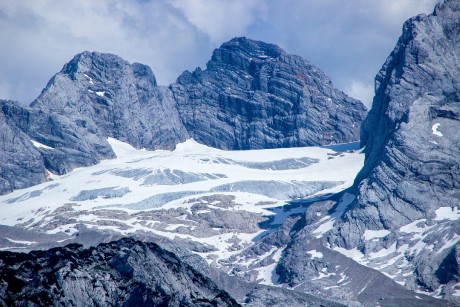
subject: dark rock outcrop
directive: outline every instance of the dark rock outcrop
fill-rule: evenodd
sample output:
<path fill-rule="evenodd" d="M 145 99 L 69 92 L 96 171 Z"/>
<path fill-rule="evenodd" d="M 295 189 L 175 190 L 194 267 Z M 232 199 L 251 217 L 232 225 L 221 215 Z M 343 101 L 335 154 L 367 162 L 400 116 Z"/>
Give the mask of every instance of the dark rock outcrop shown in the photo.
<path fill-rule="evenodd" d="M 198 68 L 193 72 L 185 71 L 171 87 L 178 104 L 178 108 L 182 119 L 191 136 L 201 143 L 223 149 L 251 149 L 321 145 L 356 141 L 359 137 L 359 126 L 366 113 L 365 107 L 358 101 L 349 97 L 333 87 L 331 81 L 320 69 L 298 56 L 288 54 L 277 46 L 244 38 L 235 38 L 215 50 L 205 70 Z"/>
<path fill-rule="evenodd" d="M 13 305 L 22 306 L 39 305 L 88 306 L 116 305 L 133 306 L 238 306 L 237 302 L 227 293 L 216 286 L 211 280 L 183 262 L 173 254 L 152 243 L 144 243 L 130 239 L 122 240 L 106 244 L 102 244 L 95 248 L 85 249 L 75 244 L 46 251 L 37 251 L 26 254 L 7 252 L 0 252 L 0 303 L 5 306 Z"/>
<path fill-rule="evenodd" d="M 0 252 L 0 306 L 11 306 L 59 305 L 68 306 L 103 306 L 107 305 L 124 306 L 240 306 L 233 296 L 239 301 L 254 306 L 328 306 L 345 306 L 338 303 L 302 293 L 279 288 L 248 283 L 208 266 L 202 258 L 163 240 L 160 246 L 154 243 L 143 242 L 128 238 L 124 238 L 117 241 L 106 243 L 87 249 L 78 244 L 71 244 L 64 247 L 54 248 L 47 251 L 33 251 L 28 254 L 8 252 Z"/>

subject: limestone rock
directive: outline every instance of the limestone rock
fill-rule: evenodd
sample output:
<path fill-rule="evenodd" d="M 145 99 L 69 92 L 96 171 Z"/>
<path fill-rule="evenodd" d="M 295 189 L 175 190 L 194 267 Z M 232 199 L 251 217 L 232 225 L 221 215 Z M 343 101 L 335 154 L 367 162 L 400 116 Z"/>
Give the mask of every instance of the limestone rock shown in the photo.
<path fill-rule="evenodd" d="M 251 149 L 321 145 L 356 141 L 359 137 L 359 126 L 365 116 L 366 110 L 362 103 L 347 96 L 342 92 L 334 88 L 330 80 L 320 69 L 298 56 L 288 54 L 277 46 L 244 38 L 234 38 L 214 51 L 205 71 L 198 68 L 193 72 L 185 71 L 171 87 L 178 104 L 179 111 L 183 122 L 192 137 L 203 144 L 223 149 Z"/>
<path fill-rule="evenodd" d="M 366 230 L 387 230 L 392 232 L 397 249 L 416 273 L 415 283 L 427 291 L 439 290 L 443 296 L 458 301 L 458 297 L 452 296 L 453 288 L 459 282 L 458 275 L 447 273 L 458 270 L 458 255 L 454 262 L 454 248 L 458 249 L 460 234 L 458 215 L 460 197 L 460 117 L 460 0 L 446 0 L 437 5 L 432 15 L 420 15 L 409 20 L 404 24 L 403 33 L 393 51 L 376 77 L 376 92 L 372 108 L 362 126 L 361 140 L 366 156 L 365 163 L 355 182 L 358 197 L 351 210 L 346 213 L 343 220 L 329 237 L 330 243 L 350 249 L 357 247 L 363 252 L 368 245 L 362 236 Z M 412 240 L 420 240 L 419 244 L 426 247 L 419 251 L 412 245 Z M 414 237 L 414 232 L 420 232 L 420 238 Z"/>

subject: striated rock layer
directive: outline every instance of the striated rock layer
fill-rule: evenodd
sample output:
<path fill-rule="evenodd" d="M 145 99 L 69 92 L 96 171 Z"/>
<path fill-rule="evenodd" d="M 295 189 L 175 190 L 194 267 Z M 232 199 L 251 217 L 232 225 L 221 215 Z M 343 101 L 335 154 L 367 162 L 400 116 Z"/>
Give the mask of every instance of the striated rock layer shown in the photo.
<path fill-rule="evenodd" d="M 395 48 L 376 77 L 376 92 L 372 108 L 362 126 L 361 141 L 366 153 L 365 165 L 355 181 L 358 197 L 339 225 L 329 237 L 331 244 L 350 249 L 356 247 L 366 253 L 376 252 L 384 246 L 395 244 L 395 252 L 401 255 L 398 261 L 400 268 L 409 267 L 408 272 L 415 270 L 415 287 L 419 286 L 428 291 L 437 291 L 436 294 L 458 300 L 458 290 L 460 286 L 459 270 L 460 228 L 459 222 L 460 184 L 460 135 L 458 131 L 460 124 L 460 0 L 447 0 L 436 6 L 433 14 L 414 17 L 405 23 L 402 34 Z M 389 235 L 367 243 L 363 235 L 366 229 L 375 230 L 388 230 Z M 395 276 L 402 274 L 401 270 L 395 270 Z M 406 280 L 406 286 L 414 283 Z"/>
<path fill-rule="evenodd" d="M 320 69 L 298 56 L 288 54 L 277 46 L 244 38 L 234 38 L 214 51 L 205 71 L 198 68 L 193 72 L 185 71 L 171 87 L 178 104 L 178 108 L 183 122 L 192 137 L 201 143 L 223 149 L 251 149 L 321 145 L 356 141 L 359 137 L 359 125 L 364 118 L 366 111 L 362 103 L 347 96 L 342 92 L 334 88 L 330 80 Z"/>

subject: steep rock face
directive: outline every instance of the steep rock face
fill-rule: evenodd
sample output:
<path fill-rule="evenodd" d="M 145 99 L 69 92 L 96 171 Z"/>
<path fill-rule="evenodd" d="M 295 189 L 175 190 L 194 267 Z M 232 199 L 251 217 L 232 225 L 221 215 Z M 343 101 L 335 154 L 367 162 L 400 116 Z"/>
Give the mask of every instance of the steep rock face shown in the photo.
<path fill-rule="evenodd" d="M 17 104 L 15 102 L 0 100 L 0 195 L 10 192 L 16 189 L 24 188 L 45 181 L 46 177 L 43 159 L 38 151 L 33 145 L 28 136 L 17 127 L 9 118 L 8 113 L 13 112 L 9 106 Z M 13 110 L 20 114 L 24 114 L 24 108 L 17 107 Z"/>
<path fill-rule="evenodd" d="M 20 130 L 28 140 L 28 143 L 33 144 L 32 139 L 35 143 L 34 150 L 39 152 L 41 156 L 37 156 L 36 160 L 38 164 L 42 163 L 38 169 L 43 169 L 43 165 L 49 170 L 58 174 L 63 174 L 68 172 L 77 167 L 93 165 L 104 159 L 116 157 L 106 139 L 96 134 L 94 126 L 89 129 L 78 121 L 74 121 L 69 117 L 62 113 L 44 111 L 37 108 L 24 107 L 14 102 L 4 102 L 2 106 L 4 115 L 12 125 Z M 39 181 L 34 181 L 26 180 L 24 188 L 41 182 Z"/>
<path fill-rule="evenodd" d="M 378 305 L 387 306 L 453 306 L 454 304 L 410 291 L 387 276 L 378 271 L 358 263 L 349 257 L 351 253 L 346 256 L 335 250 L 331 250 L 324 239 L 317 235 L 325 229 L 323 222 L 327 224 L 328 212 L 333 211 L 336 195 L 331 199 L 309 202 L 304 200 L 300 201 L 306 206 L 306 210 L 300 216 L 295 214 L 286 219 L 282 226 L 271 231 L 242 252 L 234 255 L 230 260 L 236 264 L 231 273 L 247 279 L 253 276 L 253 270 L 262 267 L 276 267 L 271 273 L 272 282 L 279 287 L 283 287 L 325 298 L 337 300 L 348 306 L 374 306 Z M 249 267 L 244 267 L 243 263 L 251 263 Z M 252 263 L 249 259 L 253 259 Z"/>
<path fill-rule="evenodd" d="M 408 290 L 380 272 L 359 264 L 336 251 L 326 248 L 307 233 L 305 228 L 291 240 L 277 266 L 276 271 L 279 275 L 279 282 L 297 290 L 332 298 L 341 299 L 350 306 L 361 304 L 365 306 L 374 306 L 378 305 L 387 306 L 454 306 L 445 301 L 437 300 L 431 297 L 413 292 Z"/>
<path fill-rule="evenodd" d="M 349 248 L 357 247 L 366 252 L 376 252 L 380 248 L 378 242 L 389 241 L 395 244 L 395 252 L 399 252 L 408 263 L 416 270 L 416 282 L 431 291 L 438 289 L 441 295 L 451 296 L 460 281 L 459 276 L 448 272 L 454 266 L 458 273 L 458 254 L 452 252 L 454 248 L 458 249 L 460 233 L 459 223 L 460 181 L 460 101 L 460 0 L 447 0 L 437 5 L 432 16 L 421 15 L 407 21 L 397 45 L 376 77 L 376 93 L 371 111 L 362 126 L 361 139 L 366 155 L 365 164 L 356 181 L 358 197 L 353 206 L 329 238 L 331 244 Z M 363 238 L 365 230 L 388 230 L 389 236 L 378 238 L 372 244 Z M 416 248 L 413 242 L 420 242 Z M 457 259 L 448 261 L 448 257 Z M 446 261 L 451 264 L 443 265 Z"/>
<path fill-rule="evenodd" d="M 176 104 L 170 92 L 165 87 L 158 87 L 153 73 L 148 66 L 137 63 L 131 64 L 115 55 L 92 52 L 84 52 L 74 57 L 72 61 L 65 65 L 61 72 L 54 76 L 39 97 L 32 103 L 32 107 L 53 112 L 59 112 L 74 117 L 74 121 L 82 120 L 87 121 L 80 124 L 90 127 L 95 124 L 99 133 L 106 137 L 110 136 L 129 143 L 138 148 L 144 147 L 148 149 L 173 149 L 178 142 L 184 141 L 187 137 L 187 133 L 181 123 L 176 110 Z"/>
<path fill-rule="evenodd" d="M 32 110 L 39 110 L 48 114 L 54 121 L 58 127 L 51 130 L 51 135 L 55 130 L 63 140 L 61 146 L 74 149 L 78 152 L 89 152 L 98 159 L 113 157 L 113 152 L 106 141 L 106 137 L 112 137 L 129 143 L 137 148 L 158 149 L 173 149 L 176 144 L 185 140 L 189 136 L 180 121 L 172 94 L 167 88 L 157 86 L 154 74 L 149 67 L 138 63 L 130 64 L 117 56 L 108 54 L 84 52 L 77 55 L 57 74 L 53 77 L 37 99 L 31 104 Z M 62 173 L 66 172 L 73 167 L 93 164 L 95 163 L 75 163 L 63 168 L 68 162 L 53 156 L 49 153 L 52 169 Z M 39 136 L 45 143 L 52 142 L 52 138 L 47 133 Z M 65 156 L 72 157 L 71 153 L 67 152 Z M 32 131 L 32 137 L 37 137 Z M 63 135 L 63 130 L 68 133 Z"/>
<path fill-rule="evenodd" d="M 359 137 L 358 128 L 365 115 L 365 107 L 358 101 L 351 98 L 334 88 L 328 77 L 319 69 L 300 57 L 288 54 L 277 46 L 243 38 L 235 38 L 215 50 L 204 72 L 198 67 L 193 73 L 185 71 L 171 87 L 177 101 L 181 118 L 191 135 L 198 141 L 204 144 L 223 149 L 251 149 L 316 145 L 356 141 Z"/>
<path fill-rule="evenodd" d="M 0 304 L 5 305 L 43 305 L 100 306 L 104 305 L 151 306 L 238 306 L 237 302 L 224 291 L 218 288 L 213 282 L 169 252 L 152 243 L 144 243 L 130 239 L 124 239 L 86 250 L 75 244 L 60 248 L 23 254 L 4 252 L 0 253 Z"/>

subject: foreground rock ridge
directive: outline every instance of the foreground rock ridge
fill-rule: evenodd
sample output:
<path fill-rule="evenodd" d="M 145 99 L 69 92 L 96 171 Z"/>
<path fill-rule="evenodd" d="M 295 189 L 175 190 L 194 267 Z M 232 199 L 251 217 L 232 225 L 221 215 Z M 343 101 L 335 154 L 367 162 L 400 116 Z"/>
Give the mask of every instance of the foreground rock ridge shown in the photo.
<path fill-rule="evenodd" d="M 28 254 L 8 252 L 0 252 L 0 306 L 108 306 L 241 306 L 231 295 L 220 287 L 228 288 L 241 302 L 254 306 L 276 305 L 281 306 L 327 306 L 340 307 L 344 305 L 305 294 L 273 287 L 252 285 L 228 276 L 223 273 L 214 272 L 204 263 L 194 260 L 197 256 L 189 255 L 183 260 L 176 255 L 154 243 L 137 241 L 131 238 L 125 238 L 86 249 L 80 244 L 70 244 L 64 247 L 54 248 L 47 251 L 33 251 Z M 219 286 L 203 274 L 213 276 L 222 285 Z"/>
<path fill-rule="evenodd" d="M 57 305 L 68 306 L 105 306 L 109 305 L 124 306 L 239 306 L 239 304 L 227 293 L 216 286 L 211 280 L 183 262 L 173 254 L 152 243 L 144 243 L 130 239 L 123 239 L 119 241 L 84 250 L 81 245 L 74 245 L 26 254 L 18 254 L 7 252 L 0 252 L 0 278 L 1 282 L 0 293 L 0 303 L 4 306 L 53 306 Z"/>
<path fill-rule="evenodd" d="M 410 288 L 420 288 L 458 301 L 460 262 L 460 224 L 458 220 L 460 197 L 460 136 L 458 129 L 460 122 L 460 1 L 449 0 L 437 5 L 433 14 L 414 17 L 404 24 L 403 33 L 393 51 L 376 77 L 376 92 L 372 108 L 362 126 L 361 140 L 366 156 L 365 163 L 356 180 L 357 198 L 329 238 L 331 245 L 351 249 L 356 247 L 366 255 L 384 250 L 395 263 L 388 268 L 388 273 L 397 277 Z M 381 232 L 380 238 L 366 241 L 363 235 L 367 229 Z"/>
<path fill-rule="evenodd" d="M 0 194 L 35 184 L 47 178 L 44 169 L 56 174 L 64 174 L 77 167 L 93 165 L 104 159 L 116 157 L 106 139 L 111 137 L 128 143 L 137 148 L 156 149 L 173 149 L 175 145 L 193 137 L 203 144 L 225 149 L 253 149 L 315 145 L 356 141 L 359 137 L 359 127 L 367 111 L 362 103 L 347 96 L 333 87 L 331 82 L 319 69 L 297 56 L 289 55 L 276 46 L 244 38 L 236 38 L 216 49 L 206 71 L 185 72 L 178 79 L 176 83 L 168 87 L 158 86 L 154 74 L 148 66 L 137 63 L 131 64 L 115 55 L 92 52 L 84 52 L 77 55 L 52 78 L 37 99 L 28 107 L 9 101 L 0 101 L 2 112 L 0 118 L 2 127 L 6 125 L 0 151 L 5 152 L 0 173 Z M 21 130 L 23 141 L 11 139 L 5 132 Z M 13 147 L 24 156 L 13 159 L 9 157 Z M 29 144 L 21 146 L 27 139 L 26 135 L 34 142 L 36 149 L 31 149 Z M 32 164 L 36 165 L 31 178 L 26 180 Z"/>

